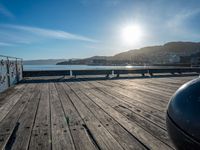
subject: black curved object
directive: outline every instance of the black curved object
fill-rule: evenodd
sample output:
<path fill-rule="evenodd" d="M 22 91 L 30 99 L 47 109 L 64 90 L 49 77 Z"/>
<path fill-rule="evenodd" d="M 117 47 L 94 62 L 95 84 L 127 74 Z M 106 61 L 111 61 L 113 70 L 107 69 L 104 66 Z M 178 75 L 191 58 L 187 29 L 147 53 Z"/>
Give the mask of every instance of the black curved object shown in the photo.
<path fill-rule="evenodd" d="M 178 89 L 171 99 L 168 106 L 166 122 L 167 122 L 167 129 L 170 137 L 176 148 L 182 150 L 200 150 L 200 79 L 195 79 L 185 84 Z"/>

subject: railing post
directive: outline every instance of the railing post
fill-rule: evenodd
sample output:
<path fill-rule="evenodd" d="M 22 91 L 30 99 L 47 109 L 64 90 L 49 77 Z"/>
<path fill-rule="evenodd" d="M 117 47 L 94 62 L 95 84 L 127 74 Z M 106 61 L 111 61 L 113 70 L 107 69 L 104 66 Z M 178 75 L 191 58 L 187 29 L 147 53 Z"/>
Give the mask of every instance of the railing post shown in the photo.
<path fill-rule="evenodd" d="M 116 75 L 114 74 L 114 70 L 112 70 L 112 76 Z"/>
<path fill-rule="evenodd" d="M 18 64 L 17 57 L 15 62 L 16 72 L 16 76 L 17 84 L 19 81 L 19 77 L 18 66 L 17 62 Z"/>
<path fill-rule="evenodd" d="M 7 56 L 6 67 L 7 73 L 8 87 L 10 87 L 10 73 L 9 62 L 9 58 Z"/>
<path fill-rule="evenodd" d="M 72 78 L 73 74 L 72 70 L 70 70 L 70 71 L 70 75 Z"/>
<path fill-rule="evenodd" d="M 21 73 L 22 75 L 21 76 L 23 80 L 23 69 L 24 71 L 23 64 L 23 59 L 21 59 Z"/>

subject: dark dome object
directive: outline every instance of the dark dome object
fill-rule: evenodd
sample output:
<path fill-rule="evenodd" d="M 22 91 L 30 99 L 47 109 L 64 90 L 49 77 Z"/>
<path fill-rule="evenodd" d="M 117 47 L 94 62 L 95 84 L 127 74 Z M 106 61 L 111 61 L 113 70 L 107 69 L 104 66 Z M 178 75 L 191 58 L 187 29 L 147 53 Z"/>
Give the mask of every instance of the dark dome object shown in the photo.
<path fill-rule="evenodd" d="M 176 148 L 182 150 L 200 150 L 200 78 L 198 78 L 187 83 L 180 87 L 170 100 L 168 107 L 166 121 L 167 119 L 167 129 L 170 137 Z"/>

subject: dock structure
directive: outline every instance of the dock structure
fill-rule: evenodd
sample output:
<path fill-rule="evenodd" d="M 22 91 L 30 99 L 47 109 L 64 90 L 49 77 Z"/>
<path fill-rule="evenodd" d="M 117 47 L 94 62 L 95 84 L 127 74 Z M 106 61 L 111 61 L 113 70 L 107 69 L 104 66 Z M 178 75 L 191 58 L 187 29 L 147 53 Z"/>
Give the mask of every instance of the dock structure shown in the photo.
<path fill-rule="evenodd" d="M 23 66 L 23 60 L 20 58 L 13 57 L 0 55 L 0 93 L 4 91 L 10 87 L 14 85 L 20 81 L 21 81 L 23 77 L 22 78 Z"/>
<path fill-rule="evenodd" d="M 165 121 L 166 108 L 170 98 L 181 85 L 188 81 L 198 77 L 199 76 L 180 75 L 179 76 L 147 78 L 102 79 L 72 78 L 62 78 L 58 77 L 46 78 L 42 77 L 34 78 L 27 78 L 23 82 L 12 87 L 0 94 L 0 149 L 33 150 L 39 149 L 44 150 L 76 150 L 92 150 L 94 149 L 101 150 L 105 149 L 110 150 L 123 150 L 121 149 L 132 150 L 147 149 L 160 150 L 175 149 L 168 136 Z"/>

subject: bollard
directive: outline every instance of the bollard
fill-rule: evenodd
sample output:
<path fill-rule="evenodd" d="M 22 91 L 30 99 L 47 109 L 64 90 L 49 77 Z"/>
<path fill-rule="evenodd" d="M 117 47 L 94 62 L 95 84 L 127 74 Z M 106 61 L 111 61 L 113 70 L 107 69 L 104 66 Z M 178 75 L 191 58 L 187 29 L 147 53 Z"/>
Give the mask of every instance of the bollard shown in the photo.
<path fill-rule="evenodd" d="M 167 130 L 170 137 L 176 148 L 182 150 L 195 150 L 200 149 L 200 79 L 198 78 L 187 83 L 180 87 L 171 99 L 168 105 L 166 121 L 167 125 Z"/>

